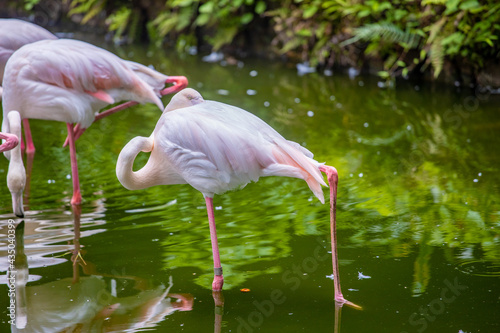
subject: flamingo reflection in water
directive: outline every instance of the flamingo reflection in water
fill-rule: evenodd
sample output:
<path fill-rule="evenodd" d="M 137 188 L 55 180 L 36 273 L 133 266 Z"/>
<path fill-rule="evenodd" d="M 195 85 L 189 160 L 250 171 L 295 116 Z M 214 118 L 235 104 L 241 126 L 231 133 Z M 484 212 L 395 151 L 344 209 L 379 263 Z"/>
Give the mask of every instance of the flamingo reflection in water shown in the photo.
<path fill-rule="evenodd" d="M 3 86 L 3 114 L 2 131 L 21 136 L 20 120 L 30 118 L 61 121 L 67 125 L 72 173 L 73 193 L 71 204 L 80 204 L 82 199 L 78 174 L 75 141 L 94 121 L 138 103 L 154 103 L 162 110 L 163 106 L 159 96 L 179 91 L 187 85 L 187 79 L 182 76 L 167 76 L 138 63 L 124 60 L 105 50 L 81 41 L 60 39 L 38 41 L 21 47 L 12 55 L 6 65 Z M 23 166 L 21 148 L 12 150 L 10 162 L 7 182 L 12 195 L 13 211 L 19 218 L 24 216 L 22 196 L 26 183 L 26 172 Z M 108 105 L 123 100 L 131 101 L 95 115 L 99 110 Z M 30 138 L 27 138 L 27 153 L 34 153 L 34 148 Z M 163 89 L 167 82 L 175 85 Z M 9 113 L 14 113 L 17 117 L 10 117 Z"/>
<path fill-rule="evenodd" d="M 326 172 L 330 187 L 330 197 L 332 256 L 335 296 L 335 302 L 356 306 L 345 299 L 342 293 L 339 279 L 336 242 L 336 201 L 338 177 L 337 170 L 314 160 L 311 152 L 294 142 L 287 140 L 263 121 L 252 114 L 239 108 L 214 101 L 205 101 L 199 93 L 192 89 L 184 89 L 173 97 L 163 113 L 150 137 L 136 137 L 125 146 L 119 155 L 116 168 L 117 177 L 123 186 L 132 190 L 143 189 L 154 185 L 189 184 L 201 192 L 205 198 L 209 222 L 214 265 L 214 279 L 212 285 L 214 291 L 222 291 L 223 277 L 215 224 L 213 204 L 213 196 L 243 186 L 264 176 L 282 176 L 304 179 L 315 196 L 324 204 L 324 198 L 321 186 L 326 184 L 320 172 Z M 141 170 L 133 171 L 133 162 L 140 151 L 151 152 L 148 162 Z"/>
<path fill-rule="evenodd" d="M 28 282 L 34 279 L 29 274 L 28 261 L 24 246 L 24 233 L 26 224 L 23 220 L 16 226 L 16 255 L 14 263 L 14 269 L 8 270 L 8 277 L 15 277 L 16 283 L 15 290 L 16 318 L 13 332 L 87 332 L 122 331 L 133 332 L 155 326 L 167 316 L 177 311 L 192 311 L 193 297 L 189 294 L 180 294 L 171 292 L 173 284 L 170 276 L 169 285 L 150 286 L 147 280 L 138 277 L 114 273 L 110 274 L 102 274 L 97 272 L 93 264 L 75 255 L 80 252 L 80 206 L 73 206 L 74 219 L 73 260 L 73 276 L 39 285 L 27 286 Z M 127 296 L 120 295 L 121 291 L 115 286 L 133 286 L 125 288 Z M 79 266 L 83 267 L 83 271 L 90 276 L 80 276 Z M 133 284 L 127 283 L 133 280 Z"/>

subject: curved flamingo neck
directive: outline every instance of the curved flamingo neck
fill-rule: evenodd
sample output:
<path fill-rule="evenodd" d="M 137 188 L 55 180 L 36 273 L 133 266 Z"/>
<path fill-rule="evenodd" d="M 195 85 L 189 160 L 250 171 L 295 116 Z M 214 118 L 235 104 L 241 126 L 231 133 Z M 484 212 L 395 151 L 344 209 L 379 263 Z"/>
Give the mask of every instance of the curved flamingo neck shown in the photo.
<path fill-rule="evenodd" d="M 7 178 L 7 184 L 12 196 L 12 203 L 14 214 L 22 218 L 24 215 L 22 195 L 26 182 L 26 173 L 23 162 L 21 149 L 20 145 L 18 145 L 12 149 L 10 153 L 10 160 Z M 10 111 L 6 116 L 10 133 L 15 134 L 19 139 L 21 136 L 21 119 L 20 114 L 16 111 Z"/>
<path fill-rule="evenodd" d="M 140 151 L 147 152 L 152 151 L 154 142 L 152 138 L 140 137 L 135 137 L 121 151 L 117 161 L 116 170 L 117 178 L 124 187 L 130 190 L 134 190 L 143 189 L 155 185 L 153 175 L 145 170 L 146 166 L 137 171 L 133 171 L 133 163 Z"/>

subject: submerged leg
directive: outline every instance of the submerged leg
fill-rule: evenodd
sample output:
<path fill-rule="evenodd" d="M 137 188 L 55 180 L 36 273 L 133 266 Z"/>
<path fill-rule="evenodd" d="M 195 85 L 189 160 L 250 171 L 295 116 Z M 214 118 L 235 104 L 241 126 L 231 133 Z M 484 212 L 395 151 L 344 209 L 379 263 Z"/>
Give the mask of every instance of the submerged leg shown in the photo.
<path fill-rule="evenodd" d="M 73 126 L 71 123 L 67 123 L 68 136 L 69 140 L 70 150 L 70 155 L 72 172 L 73 190 L 73 195 L 71 201 L 71 205 L 76 205 L 81 204 L 82 199 L 80 189 L 78 170 L 76 151 L 75 143 L 75 139 L 73 130 Z"/>
<path fill-rule="evenodd" d="M 22 120 L 26 141 L 26 154 L 31 155 L 35 153 L 35 147 L 33 141 L 29 123 L 29 120 L 26 118 Z"/>
<path fill-rule="evenodd" d="M 331 220 L 330 218 L 331 230 L 331 243 L 332 253 L 333 273 L 334 281 L 335 301 L 343 303 L 346 301 L 342 295 L 340 281 L 339 277 L 338 258 L 337 246 L 336 223 L 336 206 L 338 178 L 338 174 L 335 168 L 330 166 L 322 165 L 319 169 L 326 174 L 329 183 L 330 189 L 330 212 Z"/>
<path fill-rule="evenodd" d="M 213 203 L 213 199 L 209 197 L 205 197 L 206 204 L 209 222 L 211 240 L 213 256 L 214 266 L 214 278 L 212 286 L 213 291 L 218 291 L 222 290 L 223 282 L 223 277 L 221 264 L 218 245 L 214 215 Z"/>

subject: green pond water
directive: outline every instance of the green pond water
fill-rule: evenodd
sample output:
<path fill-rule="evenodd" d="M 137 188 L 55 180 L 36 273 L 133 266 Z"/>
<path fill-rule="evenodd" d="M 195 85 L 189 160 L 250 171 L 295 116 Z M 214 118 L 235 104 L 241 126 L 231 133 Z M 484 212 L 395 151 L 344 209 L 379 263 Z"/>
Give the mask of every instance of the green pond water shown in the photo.
<path fill-rule="evenodd" d="M 203 196 L 188 185 L 160 186 L 134 192 L 124 189 L 115 177 L 115 164 L 121 148 L 135 136 L 150 136 L 161 112 L 153 105 L 137 106 L 94 123 L 77 143 L 83 202 L 80 211 L 74 211 L 69 203 L 72 191 L 68 150 L 61 147 L 67 133 L 64 123 L 31 120 L 36 150 L 25 200 L 26 217 L 17 229 L 17 294 L 25 293 L 25 303 L 17 315 L 28 319 L 25 330 L 9 325 L 9 290 L 6 284 L 9 218 L 22 222 L 13 216 L 6 181 L 8 160 L 0 156 L 0 283 L 0 332 L 99 332 L 103 331 L 214 332 L 500 332 L 500 149 L 500 95 L 464 88 L 458 89 L 423 83 L 399 82 L 396 89 L 380 89 L 375 77 L 311 74 L 299 77 L 294 67 L 261 60 L 245 60 L 238 64 L 203 63 L 200 56 L 180 56 L 144 46 L 116 48 L 103 44 L 122 57 L 153 66 L 166 74 L 183 75 L 205 98 L 239 106 L 259 116 L 286 137 L 312 150 L 317 160 L 336 167 L 340 175 L 338 199 L 338 236 L 341 283 L 345 297 L 363 308 L 335 307 L 329 244 L 329 205 L 318 202 L 301 179 L 270 177 L 214 198 L 215 211 L 224 276 L 223 307 L 215 305 L 211 289 L 213 267 L 208 224 Z M 135 168 L 143 166 L 149 155 L 140 154 Z M 70 257 L 79 250 L 81 255 L 74 266 Z"/>

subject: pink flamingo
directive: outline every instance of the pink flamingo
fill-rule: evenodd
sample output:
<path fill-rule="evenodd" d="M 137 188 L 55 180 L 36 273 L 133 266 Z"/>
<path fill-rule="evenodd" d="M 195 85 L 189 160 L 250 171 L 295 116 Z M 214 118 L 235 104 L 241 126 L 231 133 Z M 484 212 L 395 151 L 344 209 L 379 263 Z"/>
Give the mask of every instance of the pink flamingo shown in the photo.
<path fill-rule="evenodd" d="M 124 60 L 105 50 L 84 42 L 73 40 L 58 39 L 40 41 L 23 46 L 13 54 L 6 65 L 3 96 L 3 117 L 2 131 L 11 133 L 9 113 L 16 110 L 22 119 L 30 118 L 61 121 L 67 123 L 72 171 L 73 193 L 71 204 L 81 204 L 81 198 L 75 144 L 75 133 L 80 133 L 104 114 L 94 114 L 107 105 L 123 100 L 132 100 L 140 103 L 153 102 L 161 109 L 163 108 L 159 95 L 177 91 L 186 86 L 188 80 L 184 77 L 166 76 L 140 64 Z M 13 149 L 11 158 L 7 178 L 8 185 L 13 197 L 13 210 L 16 215 L 23 216 L 22 195 L 26 181 L 26 177 L 20 156 L 21 150 Z M 166 82 L 177 84 L 161 91 Z M 105 111 L 104 116 L 117 111 L 116 109 Z M 80 129 L 75 130 L 73 126 L 76 122 Z M 24 178 L 18 175 L 24 173 Z M 19 136 L 20 132 L 14 133 Z"/>
<path fill-rule="evenodd" d="M 1 85 L 3 80 L 4 72 L 7 61 L 16 50 L 25 45 L 31 43 L 41 40 L 49 39 L 53 40 L 58 38 L 57 37 L 45 29 L 35 24 L 17 19 L 0 19 L 0 100 L 2 96 L 2 89 Z M 30 129 L 28 119 L 23 119 L 23 125 L 25 130 L 25 134 L 28 144 L 27 150 L 29 153 L 34 152 L 34 147 L 32 143 L 32 138 Z"/>
<path fill-rule="evenodd" d="M 336 168 L 315 161 L 311 152 L 294 142 L 287 140 L 258 117 L 239 108 L 214 101 L 205 101 L 199 93 L 192 89 L 184 89 L 173 97 L 163 113 L 150 137 L 136 137 L 125 146 L 119 155 L 116 168 L 117 178 L 124 187 L 131 190 L 143 189 L 154 185 L 189 184 L 201 192 L 205 198 L 209 222 L 214 265 L 214 279 L 212 285 L 213 291 L 221 291 L 223 284 L 223 277 L 217 239 L 213 205 L 213 196 L 243 186 L 264 176 L 283 176 L 304 179 L 315 196 L 324 204 L 324 198 L 321 186 L 326 184 L 320 172 L 326 172 L 330 186 L 332 254 L 335 296 L 336 302 L 353 304 L 344 299 L 340 285 L 337 260 L 336 233 L 336 201 L 338 177 Z M 132 168 L 135 159 L 140 151 L 152 153 L 144 168 L 134 172 Z"/>

